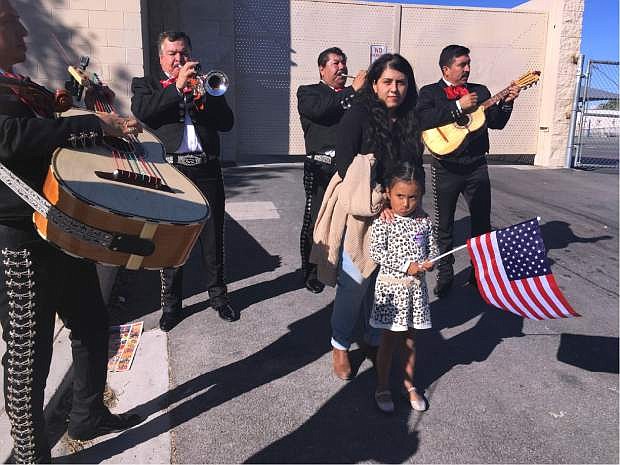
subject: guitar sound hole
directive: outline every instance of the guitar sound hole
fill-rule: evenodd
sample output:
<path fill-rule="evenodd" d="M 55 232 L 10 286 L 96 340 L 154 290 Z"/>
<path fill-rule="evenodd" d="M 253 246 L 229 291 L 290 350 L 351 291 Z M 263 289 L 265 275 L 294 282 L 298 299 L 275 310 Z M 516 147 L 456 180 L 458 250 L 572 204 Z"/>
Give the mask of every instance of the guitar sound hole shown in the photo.
<path fill-rule="evenodd" d="M 470 124 L 470 119 L 469 115 L 463 114 L 461 116 L 460 115 L 456 121 L 457 126 L 466 127 Z"/>

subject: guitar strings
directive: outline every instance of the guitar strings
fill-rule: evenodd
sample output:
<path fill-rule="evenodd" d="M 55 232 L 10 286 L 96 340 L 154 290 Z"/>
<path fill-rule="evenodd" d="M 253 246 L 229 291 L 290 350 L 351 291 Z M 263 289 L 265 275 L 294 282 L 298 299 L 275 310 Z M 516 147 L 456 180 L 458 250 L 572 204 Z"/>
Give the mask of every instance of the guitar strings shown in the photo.
<path fill-rule="evenodd" d="M 162 176 L 160 171 L 154 162 L 149 161 L 145 158 L 141 143 L 136 135 L 131 134 L 122 137 L 128 144 L 130 150 L 124 150 L 122 151 L 112 148 L 112 153 L 116 169 L 125 169 L 131 173 L 146 177 L 150 180 L 159 179 L 164 185 L 168 186 L 168 184 Z M 95 110 L 110 113 L 114 111 L 113 106 L 97 96 L 95 100 Z"/>

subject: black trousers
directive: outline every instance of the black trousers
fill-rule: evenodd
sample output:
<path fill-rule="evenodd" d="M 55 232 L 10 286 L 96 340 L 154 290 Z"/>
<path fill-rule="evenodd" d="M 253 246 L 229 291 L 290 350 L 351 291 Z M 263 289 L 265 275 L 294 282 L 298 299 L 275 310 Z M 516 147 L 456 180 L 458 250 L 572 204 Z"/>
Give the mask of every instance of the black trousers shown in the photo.
<path fill-rule="evenodd" d="M 219 160 L 211 160 L 205 164 L 191 167 L 175 164 L 175 167 L 192 180 L 205 196 L 209 203 L 211 214 L 205 225 L 197 242 L 205 268 L 204 282 L 209 294 L 212 306 L 217 306 L 227 302 L 227 291 L 224 281 L 224 236 L 225 194 L 221 166 Z M 182 293 L 183 267 L 163 269 L 161 273 L 162 283 L 162 312 L 177 312 L 181 310 L 182 302 Z"/>
<path fill-rule="evenodd" d="M 465 197 L 470 213 L 471 231 L 471 237 L 483 234 L 490 231 L 491 192 L 486 159 L 472 166 L 452 166 L 434 159 L 431 164 L 433 197 L 435 214 L 434 226 L 440 255 L 454 248 L 453 236 L 455 211 L 458 198 L 461 193 Z M 450 255 L 440 260 L 438 267 L 438 278 L 451 279 L 453 275 L 454 256 Z"/>
<path fill-rule="evenodd" d="M 326 189 L 335 171 L 335 164 L 328 164 L 306 158 L 304 162 L 304 175 L 303 180 L 305 192 L 305 205 L 302 226 L 300 236 L 300 243 L 301 265 L 305 280 L 312 278 L 316 278 L 316 265 L 310 263 L 309 258 L 313 241 L 313 233 L 314 227 L 323 199 Z"/>
<path fill-rule="evenodd" d="M 16 459 L 25 459 L 19 443 L 33 441 L 37 461 L 49 458 L 50 449 L 46 435 L 43 413 L 44 390 L 51 363 L 55 318 L 56 312 L 70 331 L 73 365 L 73 398 L 68 430 L 71 435 L 91 430 L 108 411 L 102 402 L 107 373 L 108 315 L 104 305 L 94 264 L 68 256 L 39 238 L 30 223 L 16 225 L 0 225 L 0 246 L 3 271 L 0 275 L 0 317 L 7 350 L 2 359 L 4 370 L 5 405 L 18 417 L 27 414 L 16 422 L 23 423 L 16 428 L 13 420 Z M 19 399 L 25 392 L 15 393 L 25 387 L 23 373 L 29 369 L 28 364 L 32 369 L 31 382 L 32 396 L 30 402 Z M 28 328 L 34 324 L 34 345 L 30 352 L 27 346 Z"/>

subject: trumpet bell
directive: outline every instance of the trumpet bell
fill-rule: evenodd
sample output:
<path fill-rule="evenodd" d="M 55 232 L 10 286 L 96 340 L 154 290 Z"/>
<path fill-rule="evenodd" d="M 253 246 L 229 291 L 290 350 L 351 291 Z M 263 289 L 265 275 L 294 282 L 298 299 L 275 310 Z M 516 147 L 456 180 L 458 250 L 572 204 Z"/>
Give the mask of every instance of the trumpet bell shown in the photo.
<path fill-rule="evenodd" d="M 202 77 L 204 85 L 205 91 L 209 94 L 213 96 L 220 96 L 224 94 L 227 90 L 229 85 L 229 81 L 228 77 L 224 72 L 217 70 L 212 70 L 207 73 Z"/>

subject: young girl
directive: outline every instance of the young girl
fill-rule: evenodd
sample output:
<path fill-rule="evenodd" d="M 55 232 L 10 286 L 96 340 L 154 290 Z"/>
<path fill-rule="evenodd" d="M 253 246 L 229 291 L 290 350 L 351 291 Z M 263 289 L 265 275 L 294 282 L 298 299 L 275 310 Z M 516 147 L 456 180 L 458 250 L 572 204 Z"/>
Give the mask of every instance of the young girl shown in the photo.
<path fill-rule="evenodd" d="M 395 166 L 386 177 L 386 191 L 394 217 L 390 222 L 377 218 L 372 224 L 370 251 L 371 257 L 380 267 L 375 286 L 375 301 L 370 320 L 370 326 L 382 329 L 380 345 L 377 355 L 377 368 L 378 383 L 374 398 L 380 410 L 388 413 L 395 411 L 389 386 L 389 373 L 394 350 L 404 340 L 405 344 L 404 377 L 404 389 L 414 410 L 423 411 L 427 409 L 427 400 L 414 389 L 413 382 L 415 359 L 415 329 L 431 329 L 431 322 L 425 273 L 433 268 L 429 257 L 438 255 L 432 229 L 432 222 L 420 207 L 424 190 L 423 173 L 419 167 L 408 162 L 404 162 Z"/>

